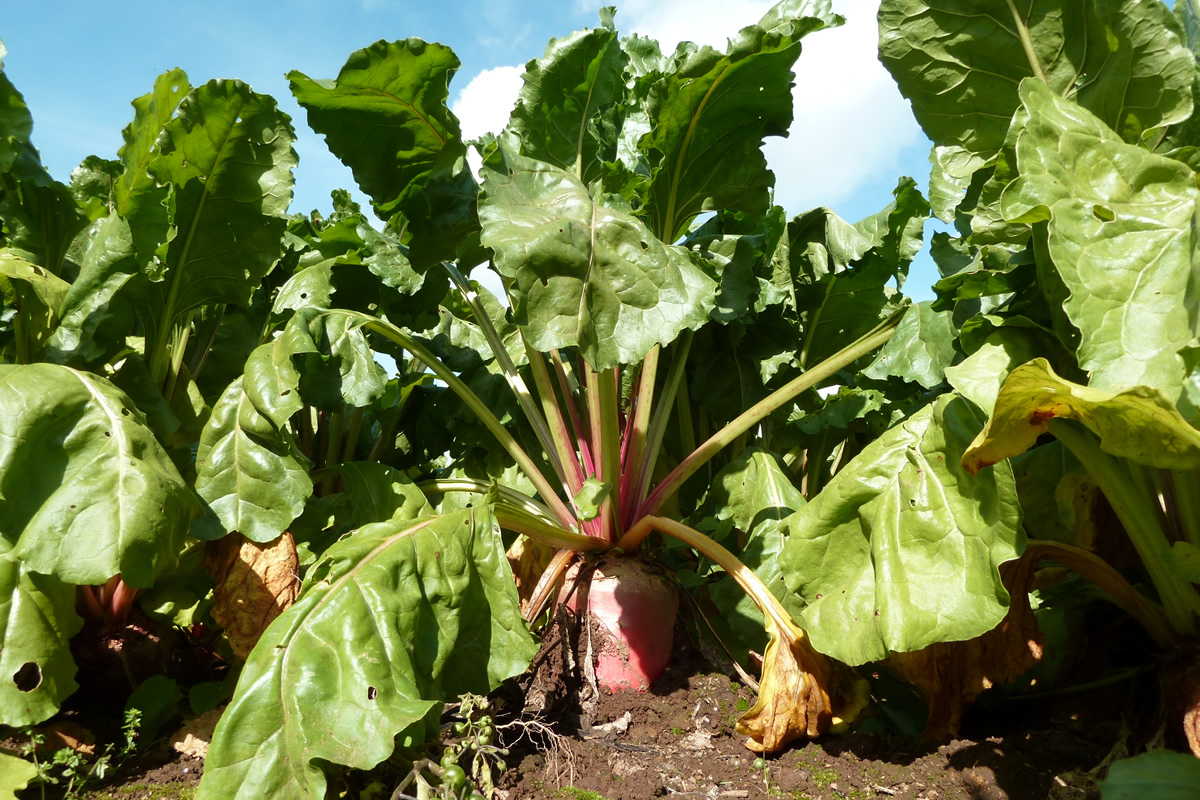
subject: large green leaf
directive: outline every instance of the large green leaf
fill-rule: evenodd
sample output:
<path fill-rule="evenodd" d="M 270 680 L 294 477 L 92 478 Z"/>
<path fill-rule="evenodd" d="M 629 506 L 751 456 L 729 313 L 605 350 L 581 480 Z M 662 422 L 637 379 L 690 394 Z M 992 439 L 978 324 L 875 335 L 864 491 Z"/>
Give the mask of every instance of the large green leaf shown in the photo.
<path fill-rule="evenodd" d="M 462 238 L 478 227 L 472 213 L 476 187 L 464 160 L 466 152 L 458 120 L 446 106 L 450 80 L 461 63 L 449 47 L 412 38 L 393 42 L 380 41 L 351 55 L 334 81 L 316 81 L 295 70 L 288 75 L 293 94 L 308 113 L 309 125 L 324 137 L 331 151 L 351 169 L 360 188 L 371 198 L 377 213 L 386 220 L 402 212 L 410 225 L 413 262 L 425 267 L 443 258 L 452 258 Z"/>
<path fill-rule="evenodd" d="M 1138 142 L 1145 131 L 1182 121 L 1192 112 L 1191 88 L 1196 63 L 1181 38 L 1181 30 L 1164 3 L 1133 0 L 1099 0 L 1095 2 L 1044 0 L 883 0 L 880 7 L 880 58 L 912 104 L 914 115 L 934 145 L 963 147 L 969 153 L 991 158 L 1001 147 L 1018 102 L 1018 83 L 1040 70 L 1053 91 L 1087 107 L 1130 142 Z"/>
<path fill-rule="evenodd" d="M 75 588 L 51 577 L 32 572 L 26 563 L 13 559 L 9 541 L 3 540 L 0 545 L 6 552 L 0 555 L 0 699 L 0 724 L 17 727 L 39 723 L 55 713 L 63 701 L 76 690 L 76 666 L 71 656 L 68 641 L 82 627 L 82 621 L 74 611 Z"/>
<path fill-rule="evenodd" d="M 302 511 L 313 487 L 304 458 L 289 435 L 283 432 L 257 407 L 243 387 L 243 378 L 238 378 L 223 393 L 202 433 L 196 456 L 196 492 L 209 504 L 210 512 L 193 524 L 192 533 L 199 538 L 216 539 L 235 529 L 254 542 L 267 543 L 277 538 Z"/>
<path fill-rule="evenodd" d="M 291 145 L 294 137 L 288 117 L 278 109 L 273 99 L 255 93 L 240 81 L 214 80 L 193 91 L 179 106 L 178 116 L 165 125 L 149 170 L 156 181 L 172 186 L 167 203 L 174 232 L 161 261 L 149 274 L 130 284 L 143 307 L 149 332 L 147 353 L 156 379 L 163 373 L 159 361 L 171 325 L 181 316 L 202 306 L 221 303 L 248 307 L 251 294 L 280 257 L 297 156 Z"/>
<path fill-rule="evenodd" d="M 486 693 L 526 667 L 538 648 L 520 616 L 518 600 L 497 527 L 484 508 L 442 516 L 392 520 L 363 527 L 334 544 L 312 570 L 300 599 L 271 625 L 247 661 L 235 697 L 221 719 L 208 754 L 198 798 L 325 798 L 326 780 L 318 762 L 371 769 L 391 754 L 396 736 L 402 732 L 417 745 L 423 737 L 422 720 L 445 699 L 464 692 Z"/>
<path fill-rule="evenodd" d="M 623 71 L 627 60 L 611 25 L 592 30 L 580 31 L 563 38 L 550 40 L 543 58 L 527 65 L 519 101 L 513 112 L 508 131 L 520 139 L 520 154 L 550 163 L 574 173 L 587 184 L 600 177 L 601 164 L 615 159 L 616 139 L 612 124 L 606 126 L 599 116 L 625 97 Z"/>
<path fill-rule="evenodd" d="M 1195 245 L 1194 220 L 1200 195 L 1195 174 L 1185 165 L 1122 142 L 1105 124 L 1081 107 L 1059 97 L 1039 81 L 1029 80 L 1021 85 L 1021 98 L 1030 116 L 1016 144 L 1020 177 L 1005 190 L 1001 204 L 1007 220 L 1027 222 L 1048 221 L 1048 246 L 1055 270 L 1071 293 L 1063 304 L 1068 318 L 1081 332 L 1079 365 L 1092 373 L 1091 384 L 1097 388 L 1117 390 L 1137 385 L 1153 387 L 1174 398 L 1180 393 L 1185 368 L 1178 352 L 1196 336 L 1188 309 L 1198 302 L 1192 276 L 1200 264 Z"/>
<path fill-rule="evenodd" d="M 550 164 L 505 153 L 507 173 L 488 167 L 479 209 L 483 243 L 495 251 L 494 265 L 512 284 L 517 319 L 529 343 L 540 351 L 575 345 L 596 370 L 640 361 L 653 346 L 671 341 L 684 329 L 696 329 L 706 321 L 714 300 L 716 283 L 693 263 L 684 248 L 664 244 L 632 215 L 600 204 L 577 177 Z"/>
<path fill-rule="evenodd" d="M 766 213 L 774 180 L 761 149 L 764 136 L 785 135 L 793 120 L 792 67 L 801 52 L 800 40 L 809 33 L 842 23 L 842 19 L 832 14 L 827 0 L 788 0 L 775 6 L 758 24 L 744 28 L 729 43 L 726 55 L 705 46 L 696 51 L 679 50 L 677 67 L 651 86 L 646 108 L 653 124 L 638 146 L 654 166 L 646 209 L 639 213 L 663 241 L 674 241 L 688 221 L 704 210 L 735 209 L 757 214 Z"/>
<path fill-rule="evenodd" d="M 780 560 L 787 587 L 804 604 L 798 620 L 818 651 L 852 665 L 884 659 L 890 651 L 913 651 L 935 642 L 971 639 L 995 627 L 1007 612 L 1009 596 L 1001 581 L 997 566 L 1020 555 L 1024 543 L 1012 470 L 1006 463 L 972 477 L 960 464 L 961 455 L 982 424 L 982 417 L 960 398 L 945 395 L 884 434 L 843 467 L 808 505 L 783 522 L 789 538 Z"/>
<path fill-rule="evenodd" d="M 1012 371 L 999 394 L 989 421 L 963 457 L 963 465 L 972 472 L 1028 450 L 1047 429 L 1049 421 L 1056 418 L 1071 419 L 1083 424 L 1099 437 L 1101 449 L 1116 457 L 1163 469 L 1193 469 L 1200 466 L 1200 432 L 1190 426 L 1162 393 L 1147 387 L 1133 387 L 1120 392 L 1113 392 L 1080 385 L 1060 378 L 1044 359 L 1038 358 Z"/>
<path fill-rule="evenodd" d="M 0 366 L 0 536 L 27 568 L 76 584 L 101 584 L 119 572 L 132 587 L 149 587 L 158 571 L 172 567 L 196 506 L 195 498 L 129 398 L 105 379 L 62 366 L 37 364 L 20 366 Z"/>

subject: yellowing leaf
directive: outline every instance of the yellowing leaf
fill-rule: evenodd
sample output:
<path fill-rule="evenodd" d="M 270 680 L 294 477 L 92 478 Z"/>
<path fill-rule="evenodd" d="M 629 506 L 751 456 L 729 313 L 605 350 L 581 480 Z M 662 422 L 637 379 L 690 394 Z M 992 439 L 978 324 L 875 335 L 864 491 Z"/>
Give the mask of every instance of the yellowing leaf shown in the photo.
<path fill-rule="evenodd" d="M 758 701 L 736 724 L 737 733 L 750 737 L 745 746 L 756 752 L 776 752 L 793 740 L 804 737 L 813 738 L 828 731 L 835 724 L 852 721 L 866 704 L 865 683 L 812 648 L 804 632 L 792 624 L 782 633 L 773 619 L 768 617 L 767 627 L 770 638 L 764 657 Z"/>
<path fill-rule="evenodd" d="M 1028 593 L 1039 557 L 1024 557 L 1000 566 L 1003 583 L 1013 599 L 1008 613 L 997 627 L 979 637 L 963 641 L 935 643 L 918 651 L 892 654 L 889 664 L 895 673 L 916 686 L 929 702 L 930 712 L 923 738 L 947 739 L 957 733 L 965 707 L 983 691 L 994 686 L 1013 682 L 1041 659 L 1043 638 L 1029 604 Z"/>
<path fill-rule="evenodd" d="M 1102 449 L 1111 455 L 1158 468 L 1189 469 L 1200 466 L 1200 433 L 1190 426 L 1162 393 L 1147 387 L 1137 386 L 1116 393 L 1092 388 L 1067 381 L 1056 375 L 1045 359 L 1036 359 L 1013 371 L 998 395 L 992 417 L 961 458 L 963 467 L 973 474 L 985 467 L 1026 451 L 1047 431 L 1050 420 L 1058 418 L 1077 420 L 1100 438 Z"/>

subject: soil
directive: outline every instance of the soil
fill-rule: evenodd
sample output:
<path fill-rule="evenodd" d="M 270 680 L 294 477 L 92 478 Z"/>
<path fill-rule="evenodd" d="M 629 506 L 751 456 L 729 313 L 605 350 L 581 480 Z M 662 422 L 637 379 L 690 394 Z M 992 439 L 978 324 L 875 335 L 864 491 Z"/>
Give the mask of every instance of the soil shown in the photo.
<path fill-rule="evenodd" d="M 495 800 L 546 798 L 569 800 L 640 800 L 671 796 L 699 798 L 792 798 L 796 800 L 901 800 L 1080 800 L 1099 797 L 1095 778 L 1129 740 L 1130 709 L 1137 699 L 1127 686 L 1032 706 L 1028 703 L 979 709 L 967 716 L 960 738 L 941 743 L 922 743 L 915 736 L 863 732 L 794 745 L 756 768 L 755 757 L 734 730 L 736 720 L 754 702 L 754 692 L 709 654 L 708 659 L 693 647 L 682 629 L 677 633 L 674 665 L 647 692 L 589 693 L 577 667 L 587 646 L 577 634 L 545 637 L 542 653 L 529 675 L 500 691 L 496 707 L 511 709 L 496 716 L 497 733 L 511 750 L 507 771 L 496 781 Z M 186 800 L 193 796 L 203 770 L 201 760 L 163 750 L 122 767 L 109 787 L 80 795 L 87 800 Z M 20 792 L 18 797 L 41 798 L 39 790 Z M 864 727 L 884 732 L 888 725 L 867 723 Z"/>

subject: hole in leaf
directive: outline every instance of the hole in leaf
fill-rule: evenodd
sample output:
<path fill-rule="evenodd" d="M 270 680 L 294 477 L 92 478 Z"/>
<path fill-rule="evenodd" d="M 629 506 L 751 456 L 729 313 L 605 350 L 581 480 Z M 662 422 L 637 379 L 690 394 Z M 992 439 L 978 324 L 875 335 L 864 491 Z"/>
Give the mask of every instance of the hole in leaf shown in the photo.
<path fill-rule="evenodd" d="M 129 416 L 131 412 L 128 408 L 123 408 L 122 407 L 121 412 L 123 416 Z"/>
<path fill-rule="evenodd" d="M 179 86 L 177 85 L 173 85 L 171 91 L 174 93 L 179 91 Z"/>
<path fill-rule="evenodd" d="M 42 681 L 42 673 L 38 664 L 34 662 L 27 662 L 21 666 L 13 676 L 13 680 L 19 691 L 27 693 L 33 691 L 39 687 Z"/>
<path fill-rule="evenodd" d="M 372 686 L 368 687 L 367 697 L 369 701 L 375 700 L 378 694 L 378 692 L 376 688 Z"/>
<path fill-rule="evenodd" d="M 1093 215 L 1099 220 L 1103 222 L 1110 222 L 1115 220 L 1115 213 L 1107 207 L 1099 204 L 1093 206 L 1092 211 Z"/>
<path fill-rule="evenodd" d="M 911 498 L 910 499 L 909 501 L 910 507 L 916 507 L 916 500 Z"/>
<path fill-rule="evenodd" d="M 307 293 L 301 293 L 300 298 L 303 299 L 307 299 L 308 296 Z"/>
<path fill-rule="evenodd" d="M 109 431 L 105 431 L 104 436 L 107 438 L 111 438 L 111 432 Z"/>

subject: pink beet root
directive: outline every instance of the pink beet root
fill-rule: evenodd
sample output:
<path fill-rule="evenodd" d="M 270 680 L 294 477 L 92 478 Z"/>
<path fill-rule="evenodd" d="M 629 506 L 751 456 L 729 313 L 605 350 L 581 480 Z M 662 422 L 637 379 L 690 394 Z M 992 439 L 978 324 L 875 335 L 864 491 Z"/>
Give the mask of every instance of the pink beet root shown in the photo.
<path fill-rule="evenodd" d="M 595 654 L 595 670 L 598 684 L 611 692 L 626 690 L 646 691 L 667 666 L 673 648 L 673 631 L 678 609 L 678 595 L 674 586 L 639 558 L 611 558 L 602 561 L 592 574 L 590 586 L 586 593 L 588 610 L 600 630 L 600 642 L 593 636 L 592 647 Z M 578 598 L 584 594 L 582 585 L 570 598 L 568 606 L 578 613 Z M 573 569 L 568 575 L 568 588 L 574 575 Z"/>

